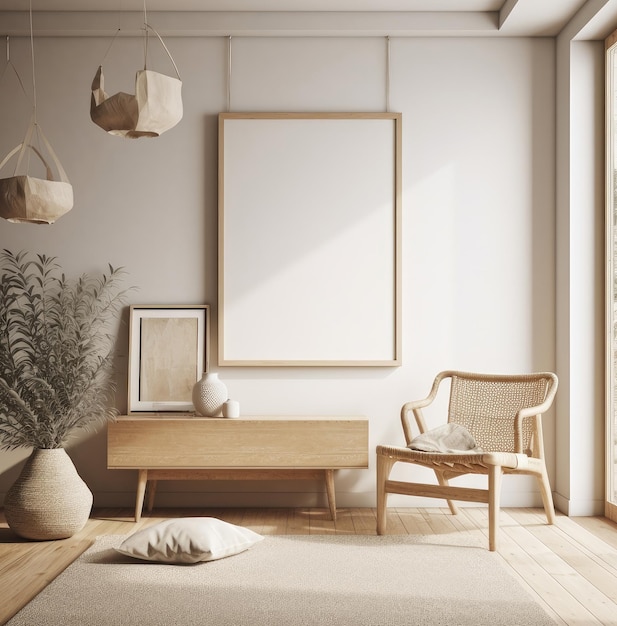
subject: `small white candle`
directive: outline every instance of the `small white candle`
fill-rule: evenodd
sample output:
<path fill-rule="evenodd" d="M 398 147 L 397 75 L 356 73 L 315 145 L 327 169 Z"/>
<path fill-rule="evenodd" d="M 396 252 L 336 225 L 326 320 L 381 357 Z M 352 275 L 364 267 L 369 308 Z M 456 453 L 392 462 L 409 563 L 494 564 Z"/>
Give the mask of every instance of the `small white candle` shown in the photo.
<path fill-rule="evenodd" d="M 223 417 L 230 418 L 236 418 L 240 416 L 240 406 L 238 401 L 234 400 L 228 399 L 223 405 L 222 409 Z"/>

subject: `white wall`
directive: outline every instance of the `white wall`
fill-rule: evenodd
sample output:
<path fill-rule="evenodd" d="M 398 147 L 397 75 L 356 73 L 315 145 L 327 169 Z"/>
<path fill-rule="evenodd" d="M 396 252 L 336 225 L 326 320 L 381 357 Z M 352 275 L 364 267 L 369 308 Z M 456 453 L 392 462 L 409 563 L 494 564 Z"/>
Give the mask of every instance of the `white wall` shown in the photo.
<path fill-rule="evenodd" d="M 403 443 L 398 414 L 402 402 L 425 395 L 437 370 L 450 368 L 502 372 L 555 369 L 555 47 L 553 39 L 437 38 L 392 39 L 390 109 L 403 113 L 403 366 L 399 368 L 221 368 L 220 375 L 246 414 L 364 414 L 370 418 L 370 468 L 366 471 L 341 471 L 336 478 L 338 506 L 374 506 L 374 448 L 378 443 Z M 75 190 L 75 208 L 51 227 L 0 223 L 0 247 L 56 254 L 70 273 L 93 270 L 110 263 L 127 267 L 130 284 L 139 286 L 132 303 L 210 303 L 213 308 L 213 367 L 216 371 L 216 148 L 216 114 L 226 109 L 226 38 L 167 38 L 183 79 L 185 114 L 181 124 L 157 139 L 125 140 L 107 135 L 89 120 L 90 83 L 109 42 L 101 38 L 51 38 L 36 40 L 39 120 L 64 164 Z M 385 40 L 380 38 L 233 38 L 231 110 L 382 111 L 385 107 Z M 311 506 L 325 504 L 322 486 L 307 481 L 277 483 L 171 483 L 160 486 L 157 504 Z M 135 473 L 106 470 L 105 427 L 96 434 L 82 435 L 69 449 L 80 471 L 95 493 L 95 505 L 129 506 L 134 500 Z M 105 63 L 107 91 L 130 90 L 133 71 L 141 65 L 141 41 L 119 37 Z M 0 153 L 19 141 L 28 117 L 20 95 L 3 87 L 0 93 Z M 535 485 L 524 478 L 508 478 L 504 483 L 503 505 L 539 505 Z M 10 486 L 27 451 L 0 452 L 0 497 Z M 12 38 L 11 58 L 29 82 L 27 40 Z M 555 422 L 553 413 L 546 416 L 546 440 L 550 477 L 555 483 Z M 125 410 L 126 330 L 121 330 L 119 410 Z M 391 504 L 412 505 L 419 501 L 392 497 Z"/>

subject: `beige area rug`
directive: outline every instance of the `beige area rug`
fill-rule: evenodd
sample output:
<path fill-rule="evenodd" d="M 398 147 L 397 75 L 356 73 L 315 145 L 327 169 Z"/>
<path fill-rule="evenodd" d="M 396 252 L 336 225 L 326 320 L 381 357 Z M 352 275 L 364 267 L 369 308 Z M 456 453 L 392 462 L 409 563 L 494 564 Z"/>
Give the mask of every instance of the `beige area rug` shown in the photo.
<path fill-rule="evenodd" d="M 281 626 L 347 625 L 352 626 L 446 625 L 450 626 L 545 625 L 555 624 L 505 567 L 500 556 L 481 546 L 464 545 L 463 535 L 438 543 L 415 536 L 268 536 L 246 552 L 216 561 L 191 565 L 164 565 L 132 560 L 112 550 L 124 539 L 120 536 L 101 537 L 10 621 L 9 626 L 252 626 L 256 625 Z"/>

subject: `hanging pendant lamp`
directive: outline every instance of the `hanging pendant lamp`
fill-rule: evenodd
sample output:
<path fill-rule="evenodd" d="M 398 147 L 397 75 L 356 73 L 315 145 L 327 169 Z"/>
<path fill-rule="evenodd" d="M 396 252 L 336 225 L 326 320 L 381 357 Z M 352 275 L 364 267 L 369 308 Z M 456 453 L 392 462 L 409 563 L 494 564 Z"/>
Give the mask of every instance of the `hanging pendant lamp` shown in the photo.
<path fill-rule="evenodd" d="M 110 134 L 127 138 L 156 137 L 173 127 L 182 119 L 183 109 L 181 93 L 182 83 L 177 67 L 170 52 L 157 31 L 147 23 L 146 5 L 144 1 L 144 34 L 145 40 L 144 69 L 136 72 L 135 95 L 119 92 L 112 96 L 108 96 L 104 89 L 104 78 L 102 65 L 99 66 L 93 80 L 90 113 L 92 121 Z M 168 76 L 147 68 L 148 35 L 150 30 L 156 35 L 173 64 L 177 77 Z M 119 32 L 119 29 L 111 43 L 110 48 Z"/>
<path fill-rule="evenodd" d="M 23 141 L 10 151 L 0 162 L 0 172 L 14 155 L 18 158 L 12 177 L 0 179 L 0 217 L 12 222 L 21 223 L 50 224 L 69 211 L 73 206 L 73 189 L 57 156 L 37 121 L 37 111 L 32 16 L 32 4 L 30 0 L 30 35 L 33 90 L 33 113 Z M 29 175 L 29 154 L 34 154 L 43 164 L 46 174 L 46 179 L 37 178 Z M 22 88 L 23 84 L 15 68 L 10 60 L 8 37 L 7 40 L 7 67 L 10 65 L 15 72 Z M 57 172 L 55 176 L 44 153 L 52 160 Z M 25 174 L 19 174 L 25 159 Z"/>

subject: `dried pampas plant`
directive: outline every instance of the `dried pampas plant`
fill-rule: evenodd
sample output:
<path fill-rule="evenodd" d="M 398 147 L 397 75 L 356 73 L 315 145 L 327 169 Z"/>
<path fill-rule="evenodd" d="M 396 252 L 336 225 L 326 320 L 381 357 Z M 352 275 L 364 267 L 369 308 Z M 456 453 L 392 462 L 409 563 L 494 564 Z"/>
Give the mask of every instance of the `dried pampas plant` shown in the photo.
<path fill-rule="evenodd" d="M 114 323 L 121 311 L 128 289 L 120 289 L 125 270 L 110 265 L 106 271 L 96 275 L 84 274 L 74 279 L 66 278 L 56 258 L 27 252 L 13 253 L 5 249 L 0 255 L 0 449 L 12 449 L 20 447 L 47 448 L 62 448 L 74 431 L 115 417 L 116 411 L 112 406 L 115 389 L 113 378 L 115 336 Z"/>

